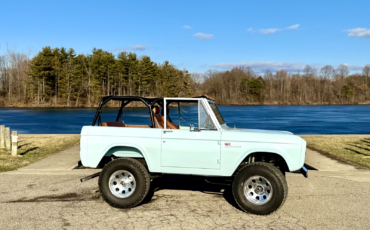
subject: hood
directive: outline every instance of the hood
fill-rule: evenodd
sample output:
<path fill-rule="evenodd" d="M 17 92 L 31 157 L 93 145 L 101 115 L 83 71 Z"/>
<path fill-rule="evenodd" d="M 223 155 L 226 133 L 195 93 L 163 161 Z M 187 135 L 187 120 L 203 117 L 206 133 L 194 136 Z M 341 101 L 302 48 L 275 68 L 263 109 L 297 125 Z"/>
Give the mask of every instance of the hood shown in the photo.
<path fill-rule="evenodd" d="M 242 141 L 255 142 L 268 143 L 291 144 L 296 144 L 301 145 L 303 139 L 298 136 L 293 135 L 291 132 L 283 131 L 269 130 L 247 129 L 227 128 L 223 128 L 222 135 L 223 140 L 228 141 Z"/>
<path fill-rule="evenodd" d="M 293 133 L 286 131 L 269 130 L 255 129 L 250 129 L 232 128 L 229 127 L 225 128 L 223 126 L 223 130 L 227 131 L 236 132 L 242 132 L 257 133 L 274 134 L 281 134 L 294 135 Z"/>

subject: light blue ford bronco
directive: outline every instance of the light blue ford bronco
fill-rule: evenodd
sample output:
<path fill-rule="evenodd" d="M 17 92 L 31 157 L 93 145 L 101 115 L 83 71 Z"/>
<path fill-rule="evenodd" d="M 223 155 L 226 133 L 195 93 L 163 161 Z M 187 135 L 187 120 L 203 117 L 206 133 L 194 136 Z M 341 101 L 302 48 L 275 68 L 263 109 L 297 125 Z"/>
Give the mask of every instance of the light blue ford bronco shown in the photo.
<path fill-rule="evenodd" d="M 228 127 L 213 100 L 206 96 L 187 98 L 149 98 L 130 96 L 107 96 L 102 99 L 91 126 L 83 126 L 81 133 L 81 149 L 80 154 L 82 165 L 86 167 L 97 168 L 103 168 L 99 176 L 99 187 L 103 199 L 112 206 L 120 208 L 130 208 L 139 205 L 147 195 L 151 184 L 151 179 L 158 175 L 175 174 L 180 174 L 219 178 L 228 178 L 232 180 L 231 188 L 235 200 L 242 210 L 253 214 L 266 215 L 275 211 L 281 207 L 287 198 L 288 188 L 285 176 L 285 172 L 301 171 L 307 178 L 307 170 L 303 167 L 305 158 L 306 142 L 301 138 L 285 131 L 275 131 L 233 128 Z M 124 119 L 124 107 L 131 103 L 140 103 L 148 108 L 147 122 L 143 124 L 125 124 Z M 113 119 L 102 121 L 102 109 L 108 102 L 121 105 Z"/>

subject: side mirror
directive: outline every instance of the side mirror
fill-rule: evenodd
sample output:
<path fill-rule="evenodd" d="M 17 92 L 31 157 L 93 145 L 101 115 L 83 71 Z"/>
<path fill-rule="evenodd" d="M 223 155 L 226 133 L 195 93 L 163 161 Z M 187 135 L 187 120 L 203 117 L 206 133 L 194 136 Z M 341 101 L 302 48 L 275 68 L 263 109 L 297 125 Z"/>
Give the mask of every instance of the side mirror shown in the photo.
<path fill-rule="evenodd" d="M 194 124 L 190 124 L 190 132 L 200 132 L 200 131 L 196 126 L 195 128 Z"/>

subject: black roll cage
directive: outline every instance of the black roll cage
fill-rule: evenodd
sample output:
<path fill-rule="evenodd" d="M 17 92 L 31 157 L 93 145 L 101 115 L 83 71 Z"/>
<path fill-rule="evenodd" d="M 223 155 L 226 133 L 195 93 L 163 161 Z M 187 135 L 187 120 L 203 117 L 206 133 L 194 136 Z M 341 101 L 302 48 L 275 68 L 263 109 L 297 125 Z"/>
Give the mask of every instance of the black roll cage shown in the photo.
<path fill-rule="evenodd" d="M 164 103 L 164 99 L 163 97 L 155 98 L 150 98 L 134 96 L 104 96 L 100 102 L 95 115 L 93 122 L 92 121 L 92 126 L 96 126 L 95 125 L 98 120 L 98 125 L 101 125 L 101 119 L 102 107 L 110 101 L 112 100 L 117 101 L 121 101 L 121 105 L 120 105 L 116 121 L 119 121 L 120 116 L 121 118 L 123 108 L 133 101 L 140 101 L 144 103 L 147 107 L 149 111 L 152 127 L 154 127 L 154 115 L 152 110 L 155 104 L 157 103 L 163 108 L 164 108 L 163 101 Z M 206 98 L 212 100 L 214 100 L 204 95 L 202 96 L 197 96 L 192 98 Z M 167 101 L 167 106 L 171 103 L 176 101 L 174 100 L 170 100 L 172 101 Z M 183 99 L 182 102 L 184 102 Z"/>

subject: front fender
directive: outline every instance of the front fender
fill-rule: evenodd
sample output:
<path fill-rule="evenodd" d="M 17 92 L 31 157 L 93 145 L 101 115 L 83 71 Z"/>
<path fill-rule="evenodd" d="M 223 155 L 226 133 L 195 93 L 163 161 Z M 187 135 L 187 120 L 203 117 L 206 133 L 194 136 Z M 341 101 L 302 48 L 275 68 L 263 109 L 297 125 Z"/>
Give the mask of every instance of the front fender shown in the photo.
<path fill-rule="evenodd" d="M 273 144 L 270 146 L 261 147 L 258 143 L 258 146 L 252 146 L 256 143 L 247 143 L 248 149 L 241 150 L 237 151 L 233 150 L 229 150 L 222 151 L 222 168 L 221 173 L 225 176 L 231 176 L 238 167 L 243 161 L 246 158 L 251 154 L 260 152 L 276 154 L 282 157 L 285 161 L 288 167 L 289 171 L 294 171 L 299 169 L 303 166 L 299 164 L 301 163 L 300 159 L 301 145 L 291 144 Z"/>

